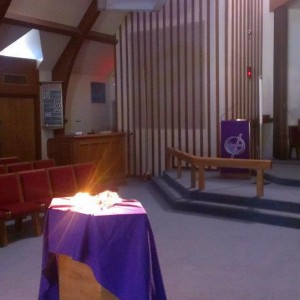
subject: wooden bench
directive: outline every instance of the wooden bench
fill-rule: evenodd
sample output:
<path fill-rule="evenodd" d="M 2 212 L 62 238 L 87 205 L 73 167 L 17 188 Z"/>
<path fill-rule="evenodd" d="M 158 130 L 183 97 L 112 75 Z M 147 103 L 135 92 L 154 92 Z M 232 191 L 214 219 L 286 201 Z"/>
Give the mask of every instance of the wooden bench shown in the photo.
<path fill-rule="evenodd" d="M 171 148 L 166 148 L 166 169 L 170 171 L 172 164 L 172 157 L 176 157 L 178 162 L 177 167 L 177 175 L 179 179 L 181 177 L 182 167 L 182 161 L 187 162 L 191 167 L 191 187 L 196 187 L 196 172 L 198 168 L 198 185 L 200 191 L 205 189 L 205 167 L 230 168 L 237 168 L 255 170 L 256 172 L 256 193 L 258 197 L 262 197 L 264 194 L 264 171 L 272 168 L 272 160 L 248 159 L 222 158 L 199 157 Z"/>

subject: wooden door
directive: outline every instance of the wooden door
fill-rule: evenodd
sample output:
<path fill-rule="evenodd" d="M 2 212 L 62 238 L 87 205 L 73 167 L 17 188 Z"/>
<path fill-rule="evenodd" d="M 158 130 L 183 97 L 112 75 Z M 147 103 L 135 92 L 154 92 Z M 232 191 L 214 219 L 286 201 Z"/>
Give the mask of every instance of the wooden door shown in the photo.
<path fill-rule="evenodd" d="M 18 156 L 20 161 L 31 161 L 36 158 L 35 131 L 35 113 L 34 98 L 10 98 L 1 97 L 0 100 L 0 156 Z"/>

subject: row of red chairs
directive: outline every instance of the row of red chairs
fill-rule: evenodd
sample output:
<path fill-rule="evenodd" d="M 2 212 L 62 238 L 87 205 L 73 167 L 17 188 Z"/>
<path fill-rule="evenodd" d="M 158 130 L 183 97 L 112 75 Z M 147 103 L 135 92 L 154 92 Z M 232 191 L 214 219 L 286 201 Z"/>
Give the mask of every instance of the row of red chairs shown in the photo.
<path fill-rule="evenodd" d="M 45 159 L 43 160 L 38 160 L 30 162 L 22 162 L 6 163 L 0 164 L 0 174 L 18 172 L 29 170 L 45 168 L 54 167 L 55 163 L 53 159 Z"/>
<path fill-rule="evenodd" d="M 0 165 L 4 164 L 3 165 L 14 163 L 20 162 L 19 161 L 19 157 L 17 156 L 11 156 L 9 157 L 0 157 Z"/>
<path fill-rule="evenodd" d="M 79 191 L 89 192 L 91 194 L 95 194 L 100 192 L 104 189 L 98 183 L 95 163 L 86 163 L 32 170 L 13 173 L 0 174 L 0 243 L 3 247 L 8 243 L 6 231 L 6 221 L 11 220 L 15 220 L 15 228 L 21 231 L 22 218 L 30 215 L 32 219 L 36 236 L 41 234 L 41 228 L 39 218 L 39 213 L 44 211 L 50 204 L 53 197 L 66 197 L 75 195 Z"/>

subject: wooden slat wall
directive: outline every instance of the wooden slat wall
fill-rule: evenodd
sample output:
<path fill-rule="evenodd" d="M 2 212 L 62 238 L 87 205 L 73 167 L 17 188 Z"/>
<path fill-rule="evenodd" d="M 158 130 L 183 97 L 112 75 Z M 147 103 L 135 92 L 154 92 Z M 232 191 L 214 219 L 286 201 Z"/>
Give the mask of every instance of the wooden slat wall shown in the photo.
<path fill-rule="evenodd" d="M 259 146 L 258 128 L 259 110 L 259 77 L 261 73 L 262 33 L 262 0 L 230 0 L 226 1 L 214 0 L 169 0 L 160 12 L 138 12 L 130 14 L 120 28 L 117 38 L 119 42 L 116 51 L 116 59 L 118 118 L 119 129 L 128 133 L 127 146 L 127 167 L 128 175 L 158 175 L 165 169 L 165 147 L 170 146 L 196 155 L 219 156 L 220 121 L 230 119 L 248 119 L 252 121 L 253 140 L 252 145 L 252 158 L 257 157 Z M 251 79 L 246 77 L 247 65 L 252 67 L 253 75 Z"/>

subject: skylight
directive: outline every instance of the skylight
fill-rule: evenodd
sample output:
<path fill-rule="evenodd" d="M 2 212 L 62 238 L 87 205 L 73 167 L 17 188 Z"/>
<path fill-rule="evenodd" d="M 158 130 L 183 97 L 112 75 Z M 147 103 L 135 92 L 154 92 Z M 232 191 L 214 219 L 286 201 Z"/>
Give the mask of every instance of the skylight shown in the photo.
<path fill-rule="evenodd" d="M 0 52 L 0 55 L 14 57 L 33 59 L 37 60 L 37 68 L 43 59 L 43 55 L 41 46 L 40 35 L 38 30 L 33 29 L 14 42 Z"/>

